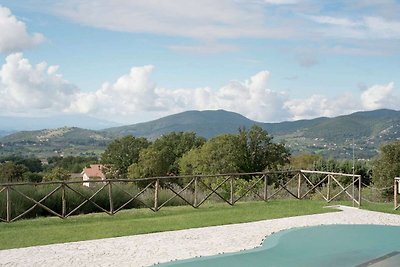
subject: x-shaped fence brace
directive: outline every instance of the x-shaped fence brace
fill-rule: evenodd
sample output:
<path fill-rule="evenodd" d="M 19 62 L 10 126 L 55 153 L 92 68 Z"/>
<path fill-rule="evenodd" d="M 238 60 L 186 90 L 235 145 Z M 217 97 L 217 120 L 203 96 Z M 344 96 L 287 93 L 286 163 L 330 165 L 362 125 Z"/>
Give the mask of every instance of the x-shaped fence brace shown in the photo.
<path fill-rule="evenodd" d="M 31 183 L 18 183 L 0 184 L 0 196 L 5 193 L 6 204 L 5 211 L 6 218 L 0 218 L 2 222 L 12 222 L 20 219 L 36 208 L 41 208 L 53 215 L 64 219 L 78 212 L 86 204 L 91 204 L 100 211 L 110 215 L 114 214 L 125 208 L 134 201 L 138 202 L 153 211 L 157 211 L 164 207 L 174 199 L 179 198 L 192 207 L 197 208 L 214 196 L 229 204 L 233 205 L 251 193 L 261 200 L 268 201 L 282 191 L 286 192 L 294 198 L 302 199 L 312 192 L 317 192 L 329 203 L 342 194 L 346 194 L 354 203 L 361 204 L 361 176 L 348 174 L 300 170 L 302 171 L 266 172 L 187 176 L 174 176 L 137 179 L 123 179 L 91 180 L 83 182 L 101 185 L 89 195 L 85 195 L 72 185 L 82 186 L 83 181 L 62 181 L 46 182 L 37 184 Z M 18 186 L 39 186 L 42 185 L 55 185 L 54 189 L 38 200 L 20 190 Z M 21 213 L 12 217 L 12 202 L 11 191 L 15 193 L 33 205 Z M 56 211 L 47 206 L 44 202 L 59 191 L 61 192 L 61 212 Z M 82 201 L 68 212 L 67 208 L 66 191 L 77 195 Z M 96 203 L 95 197 L 104 190 L 108 190 L 109 209 L 103 207 Z M 129 198 L 117 208 L 114 203 L 113 188 L 124 193 Z M 244 177 L 252 177 L 251 181 L 246 188 L 242 188 L 241 193 L 235 192 L 235 181 Z M 137 192 L 131 192 L 120 184 L 134 184 L 139 182 L 146 185 Z M 159 192 L 161 188 L 169 190 L 173 195 L 159 204 Z M 139 198 L 147 191 L 151 191 L 154 195 L 153 204 L 147 203 Z M 336 178 L 342 176 L 352 177 L 352 183 L 344 185 Z M 275 179 L 275 187 L 268 196 L 268 187 L 273 175 Z M 307 176 L 313 174 L 323 175 L 323 178 L 315 182 Z M 331 188 L 333 184 L 340 187 L 340 191 L 331 197 Z M 229 197 L 224 196 L 219 190 L 228 184 Z M 290 186 L 295 181 L 297 185 L 297 192 L 292 192 Z M 324 183 L 327 187 L 327 195 L 323 194 L 320 189 Z M 305 182 L 308 190 L 302 195 L 301 185 Z M 190 200 L 182 194 L 189 191 L 194 200 Z M 358 184 L 358 199 L 355 198 L 354 186 Z M 206 194 L 199 200 L 199 187 Z M 219 179 L 217 183 L 209 183 L 213 179 Z M 347 192 L 352 186 L 352 193 Z M 260 186 L 263 190 L 260 195 Z M 396 203 L 395 208 L 400 208 Z"/>

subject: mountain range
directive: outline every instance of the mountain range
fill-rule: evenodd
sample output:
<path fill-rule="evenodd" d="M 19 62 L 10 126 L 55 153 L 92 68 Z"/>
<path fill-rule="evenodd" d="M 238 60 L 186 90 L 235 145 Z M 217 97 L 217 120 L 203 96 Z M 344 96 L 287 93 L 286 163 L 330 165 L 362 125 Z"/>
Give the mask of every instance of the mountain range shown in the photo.
<path fill-rule="evenodd" d="M 331 118 L 324 117 L 308 120 L 291 121 L 276 123 L 264 123 L 251 120 L 239 114 L 223 110 L 205 111 L 188 111 L 164 117 L 153 121 L 125 126 L 113 127 L 100 130 L 92 130 L 75 127 L 65 127 L 52 129 L 29 131 L 21 131 L 0 138 L 0 155 L 7 155 L 12 153 L 45 157 L 52 155 L 99 155 L 113 139 L 127 135 L 131 135 L 143 137 L 153 140 L 164 134 L 171 132 L 190 131 L 207 138 L 211 138 L 222 133 L 237 133 L 240 127 L 249 128 L 253 125 L 257 125 L 268 131 L 277 141 L 284 142 L 293 153 L 316 153 L 329 157 L 348 158 L 352 157 L 354 148 L 356 158 L 368 159 L 376 155 L 380 145 L 384 143 L 400 139 L 400 111 L 382 109 L 380 110 L 360 112 Z"/>
<path fill-rule="evenodd" d="M 4 116 L 0 116 L 0 136 L 5 136 L 5 135 L 20 131 L 29 131 L 45 129 L 53 128 L 68 127 L 77 127 L 90 129 L 94 130 L 98 130 L 116 126 L 119 126 L 120 124 L 113 122 L 107 121 L 84 115 L 55 115 L 57 116 L 39 117 L 26 117 Z"/>

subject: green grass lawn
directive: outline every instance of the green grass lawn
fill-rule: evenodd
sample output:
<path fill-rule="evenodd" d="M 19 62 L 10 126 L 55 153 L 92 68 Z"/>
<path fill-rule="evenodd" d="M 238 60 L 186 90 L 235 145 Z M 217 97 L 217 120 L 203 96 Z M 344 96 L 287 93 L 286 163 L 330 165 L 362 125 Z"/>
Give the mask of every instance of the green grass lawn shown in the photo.
<path fill-rule="evenodd" d="M 396 214 L 400 215 L 400 209 L 396 210 L 394 210 L 394 204 L 392 203 L 373 203 L 364 201 L 362 204 L 361 208 L 364 209 L 374 211 L 382 212 L 387 213 Z"/>
<path fill-rule="evenodd" d="M 360 208 L 363 209 L 373 211 L 381 212 L 385 213 L 394 214 L 400 215 L 400 209 L 396 210 L 394 210 L 394 206 L 393 202 L 381 203 L 376 202 L 372 202 L 362 201 L 362 204 Z M 338 201 L 334 202 L 338 205 L 341 205 L 352 206 L 352 202 L 350 201 Z M 358 207 L 356 204 L 355 207 Z"/>
<path fill-rule="evenodd" d="M 323 207 L 327 205 L 325 201 L 293 200 L 275 200 L 267 202 L 253 202 L 239 203 L 232 206 L 225 204 L 209 204 L 196 209 L 187 206 L 175 207 L 166 207 L 155 213 L 147 209 L 135 209 L 122 211 L 113 216 L 102 214 L 91 214 L 70 217 L 64 220 L 53 217 L 23 220 L 12 223 L 0 223 L 0 249 L 6 249 L 85 240 L 141 234 L 208 226 L 238 223 L 248 222 L 260 220 L 329 212 L 336 210 Z"/>

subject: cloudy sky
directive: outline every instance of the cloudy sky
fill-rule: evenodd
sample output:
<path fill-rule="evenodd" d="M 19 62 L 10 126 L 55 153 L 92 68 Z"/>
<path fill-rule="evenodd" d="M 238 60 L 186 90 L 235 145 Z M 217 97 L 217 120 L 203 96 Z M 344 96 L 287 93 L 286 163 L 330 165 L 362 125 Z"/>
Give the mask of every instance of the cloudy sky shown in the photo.
<path fill-rule="evenodd" d="M 385 108 L 400 110 L 400 1 L 394 0 L 210 0 L 112 0 L 12 0 L 0 0 L 0 116 L 47 116 L 63 114 L 84 114 L 121 123 L 136 123 L 187 110 L 224 109 L 237 112 L 257 121 L 272 122 L 348 114 L 355 111 Z"/>

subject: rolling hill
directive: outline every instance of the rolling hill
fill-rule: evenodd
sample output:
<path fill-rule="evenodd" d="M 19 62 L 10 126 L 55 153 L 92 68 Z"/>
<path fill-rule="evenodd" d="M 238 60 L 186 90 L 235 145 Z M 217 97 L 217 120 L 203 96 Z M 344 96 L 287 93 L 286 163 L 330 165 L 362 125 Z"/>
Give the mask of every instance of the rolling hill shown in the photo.
<path fill-rule="evenodd" d="M 284 141 L 293 153 L 318 153 L 328 157 L 350 158 L 354 147 L 357 158 L 371 158 L 376 154 L 380 145 L 384 143 L 400 139 L 400 111 L 383 109 L 373 111 L 361 112 L 330 118 L 323 117 L 309 120 L 290 121 L 277 123 L 264 123 L 251 120 L 239 114 L 222 110 L 210 111 L 188 111 L 172 115 L 148 122 L 125 126 L 115 127 L 97 131 L 73 127 L 67 127 L 35 131 L 29 131 L 19 132 L 0 138 L 0 156 L 11 153 L 28 154 L 33 154 L 45 157 L 49 155 L 61 154 L 66 155 L 99 155 L 113 139 L 127 135 L 131 135 L 143 137 L 153 140 L 169 132 L 191 131 L 207 138 L 211 138 L 222 133 L 236 133 L 240 127 L 250 128 L 254 123 L 267 130 L 278 141 Z"/>
<path fill-rule="evenodd" d="M 92 156 L 99 155 L 114 138 L 103 132 L 73 127 L 62 127 L 62 128 L 38 130 L 36 131 L 22 131 L 0 138 L 0 156 L 15 154 L 27 156 L 34 156 L 44 158 L 51 156 L 65 156 L 70 155 L 79 156 Z"/>
<path fill-rule="evenodd" d="M 166 133 L 173 132 L 194 132 L 206 138 L 210 138 L 223 133 L 236 133 L 241 126 L 250 127 L 255 124 L 262 126 L 263 123 L 253 121 L 237 113 L 221 110 L 209 111 L 188 111 L 164 117 L 153 121 L 126 126 L 117 127 L 106 129 L 103 131 L 114 136 L 132 135 L 145 137 L 151 139 L 155 139 Z"/>

